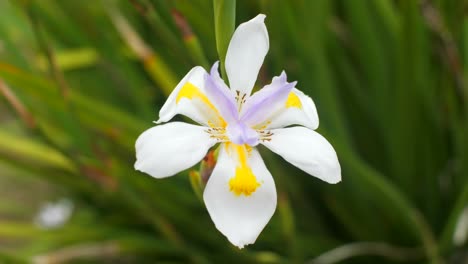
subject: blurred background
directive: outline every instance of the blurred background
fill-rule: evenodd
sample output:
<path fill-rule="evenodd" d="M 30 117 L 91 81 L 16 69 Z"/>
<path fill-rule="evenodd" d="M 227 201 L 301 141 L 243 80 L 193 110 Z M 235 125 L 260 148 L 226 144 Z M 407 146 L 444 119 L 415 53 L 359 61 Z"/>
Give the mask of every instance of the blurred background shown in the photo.
<path fill-rule="evenodd" d="M 468 34 L 468 4 L 462 0 L 364 0 L 360 1 L 300 0 L 227 1 L 191 0 L 113 0 L 87 1 L 58 0 L 0 0 L 0 263 L 407 263 L 468 263 L 468 124 L 467 120 Z M 335 146 L 343 171 L 341 184 L 329 185 L 296 169 L 271 152 L 261 149 L 265 162 L 275 179 L 278 193 L 278 209 L 254 245 L 240 250 L 231 245 L 216 229 L 199 197 L 200 189 L 196 178 L 198 167 L 166 180 L 156 180 L 133 169 L 135 158 L 134 143 L 138 135 L 151 126 L 167 96 L 183 76 L 194 66 L 201 65 L 208 69 L 222 54 L 235 26 L 254 17 L 264 12 L 270 37 L 270 49 L 256 85 L 260 88 L 285 69 L 289 80 L 297 80 L 299 88 L 315 100 L 320 118 L 320 132 Z"/>

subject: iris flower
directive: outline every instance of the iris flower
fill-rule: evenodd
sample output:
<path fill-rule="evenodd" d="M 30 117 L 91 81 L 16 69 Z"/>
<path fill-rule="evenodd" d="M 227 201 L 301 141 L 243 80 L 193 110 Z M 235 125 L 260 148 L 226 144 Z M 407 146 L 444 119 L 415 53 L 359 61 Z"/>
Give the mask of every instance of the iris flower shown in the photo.
<path fill-rule="evenodd" d="M 266 15 L 260 14 L 254 18 L 238 26 L 232 37 L 227 51 L 225 66 L 230 85 L 230 89 L 221 78 L 218 71 L 218 61 L 213 65 L 209 74 L 200 66 L 195 67 L 183 78 L 170 95 L 160 111 L 158 125 L 147 130 L 139 136 L 136 142 L 136 158 L 135 169 L 146 173 L 156 178 L 165 178 L 187 169 L 201 161 L 213 146 L 220 143 L 217 162 L 204 190 L 203 198 L 210 216 L 219 231 L 233 244 L 241 248 L 255 241 L 274 213 L 277 202 L 276 186 L 256 147 L 261 144 L 300 169 L 328 183 L 338 183 L 341 179 L 341 171 L 336 153 L 330 143 L 315 131 L 319 124 L 316 108 L 311 98 L 295 88 L 297 82 L 288 82 L 284 71 L 270 83 L 251 95 L 259 71 L 269 47 L 269 37 L 264 21 Z M 185 115 L 200 125 L 195 125 L 182 122 L 173 122 L 162 124 L 171 120 L 177 114 Z"/>

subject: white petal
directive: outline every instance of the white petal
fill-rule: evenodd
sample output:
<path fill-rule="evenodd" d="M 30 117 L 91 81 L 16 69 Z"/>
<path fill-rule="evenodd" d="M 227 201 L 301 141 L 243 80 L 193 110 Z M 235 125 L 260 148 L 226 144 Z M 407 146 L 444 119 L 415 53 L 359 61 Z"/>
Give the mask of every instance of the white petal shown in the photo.
<path fill-rule="evenodd" d="M 209 213 L 218 230 L 227 237 L 230 242 L 240 248 L 242 248 L 246 245 L 254 243 L 259 235 L 274 213 L 277 202 L 276 188 L 272 177 L 259 154 L 255 148 L 251 150 L 247 162 L 260 185 L 253 193 L 247 196 L 243 194 L 237 195 L 231 191 L 229 182 L 234 175 L 237 166 L 239 166 L 235 151 L 231 149 L 226 152 L 226 148 L 223 146 L 220 152 L 216 166 L 208 182 L 204 192 L 204 200 Z"/>
<path fill-rule="evenodd" d="M 309 128 L 314 130 L 318 128 L 319 124 L 319 120 L 316 108 L 314 103 L 312 99 L 301 91 L 295 88 L 291 92 L 282 110 L 274 114 L 271 118 L 266 126 L 267 130 L 268 129 L 280 128 L 292 125 L 301 125 Z"/>
<path fill-rule="evenodd" d="M 170 95 L 160 111 L 159 115 L 159 119 L 156 123 L 166 122 L 172 119 L 175 115 L 180 114 L 187 116 L 196 122 L 207 126 L 212 124 L 216 125 L 220 125 L 223 123 L 222 118 L 211 99 L 207 94 L 205 88 L 205 76 L 208 74 L 202 67 L 198 66 L 192 69 L 179 83 Z"/>
<path fill-rule="evenodd" d="M 136 142 L 136 158 L 135 169 L 146 173 L 156 178 L 162 178 L 171 176 L 183 170 L 190 168 L 201 160 L 212 146 L 217 143 L 215 139 L 210 138 L 210 135 L 206 132 L 206 128 L 181 122 L 173 122 L 166 124 L 153 127 L 147 130 L 140 135 Z"/>
<path fill-rule="evenodd" d="M 341 179 L 341 168 L 335 151 L 329 142 L 322 136 L 316 132 L 310 129 L 302 127 L 292 127 L 288 128 L 270 130 L 272 133 L 271 140 L 262 142 L 266 147 L 281 156 L 287 161 L 304 171 L 320 179 L 329 183 L 338 183 Z"/>
<path fill-rule="evenodd" d="M 231 40 L 227 51 L 225 65 L 231 89 L 238 91 L 243 94 L 251 95 L 250 94 L 257 78 L 258 73 L 262 65 L 269 48 L 269 37 L 266 27 L 264 23 L 265 15 L 259 14 L 254 18 L 238 26 Z"/>

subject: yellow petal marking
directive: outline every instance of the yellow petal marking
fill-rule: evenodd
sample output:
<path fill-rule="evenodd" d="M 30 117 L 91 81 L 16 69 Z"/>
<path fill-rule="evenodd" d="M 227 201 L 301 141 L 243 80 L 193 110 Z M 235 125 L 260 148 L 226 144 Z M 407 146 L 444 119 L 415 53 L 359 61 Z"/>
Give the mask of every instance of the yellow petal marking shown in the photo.
<path fill-rule="evenodd" d="M 229 181 L 229 187 L 230 191 L 234 193 L 236 196 L 240 196 L 242 194 L 246 196 L 249 196 L 256 191 L 256 190 L 260 185 L 248 164 L 247 163 L 247 156 L 251 150 L 251 148 L 245 145 L 238 145 L 232 144 L 233 148 L 237 153 L 239 158 L 239 165 L 236 167 L 235 174 Z"/>
<path fill-rule="evenodd" d="M 285 103 L 286 108 L 294 107 L 301 108 L 302 108 L 302 106 L 301 102 L 299 98 L 294 92 L 290 92 L 286 101 L 286 105 Z"/>
<path fill-rule="evenodd" d="M 206 106 L 214 111 L 219 119 L 220 122 L 222 127 L 226 127 L 227 124 L 220 114 L 218 110 L 216 108 L 207 97 L 207 96 L 200 91 L 196 86 L 189 82 L 187 82 L 180 90 L 176 98 L 176 103 L 180 103 L 179 102 L 182 98 L 186 98 L 192 100 L 196 98 L 202 101 Z M 213 127 L 214 125 L 212 121 L 208 121 L 209 125 Z"/>

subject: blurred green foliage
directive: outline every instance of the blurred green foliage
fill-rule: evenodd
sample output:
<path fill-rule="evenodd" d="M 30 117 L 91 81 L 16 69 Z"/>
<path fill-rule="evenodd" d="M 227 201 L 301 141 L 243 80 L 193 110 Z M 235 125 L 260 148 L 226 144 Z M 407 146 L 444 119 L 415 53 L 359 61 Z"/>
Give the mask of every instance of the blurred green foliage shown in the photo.
<path fill-rule="evenodd" d="M 55 0 L 0 0 L 0 263 L 272 263 L 397 263 L 467 263 L 468 257 L 467 230 L 462 228 L 462 212 L 468 205 L 468 124 L 467 120 L 468 34 L 467 2 L 460 0 L 364 0 L 360 1 L 296 0 L 227 1 L 190 0 L 113 0 L 91 1 Z M 270 51 L 256 84 L 260 88 L 285 68 L 291 80 L 298 80 L 298 88 L 313 98 L 317 106 L 321 123 L 319 130 L 336 148 L 343 170 L 343 181 L 337 185 L 328 185 L 301 172 L 267 151 L 263 155 L 275 179 L 279 195 L 278 210 L 256 243 L 243 250 L 236 249 L 218 232 L 191 186 L 187 171 L 162 182 L 133 170 L 135 138 L 156 120 L 158 109 L 180 78 L 195 65 L 209 66 L 222 55 L 234 26 L 258 14 L 264 12 L 270 36 Z M 73 216 L 63 227 L 48 229 L 39 228 L 33 220 L 41 202 L 67 196 L 75 205 Z"/>

